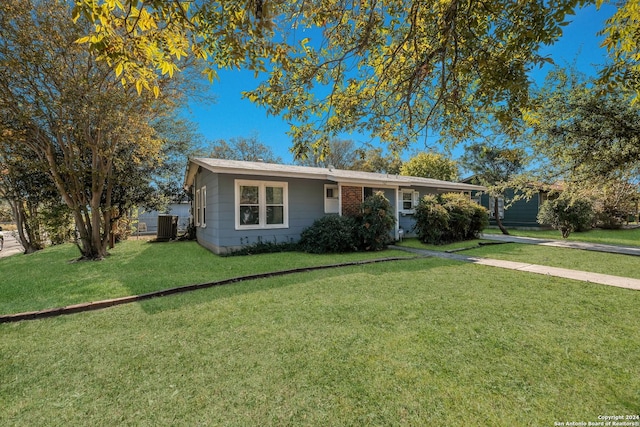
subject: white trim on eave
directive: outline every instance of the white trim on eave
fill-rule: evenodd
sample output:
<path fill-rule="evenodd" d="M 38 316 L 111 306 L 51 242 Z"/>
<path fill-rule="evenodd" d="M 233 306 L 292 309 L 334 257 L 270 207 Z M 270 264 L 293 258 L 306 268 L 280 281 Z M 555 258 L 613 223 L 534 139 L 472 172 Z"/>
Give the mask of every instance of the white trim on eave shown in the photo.
<path fill-rule="evenodd" d="M 219 173 L 250 176 L 263 176 L 285 178 L 309 179 L 333 182 L 346 185 L 357 185 L 371 187 L 385 187 L 389 188 L 404 187 L 424 187 L 431 188 L 437 191 L 486 191 L 485 187 L 471 184 L 450 182 L 431 179 L 395 175 L 310 167 L 273 164 L 269 163 L 233 161 L 218 159 L 195 158 L 190 160 L 185 177 L 185 189 L 191 184 L 199 166 L 214 173 Z"/>

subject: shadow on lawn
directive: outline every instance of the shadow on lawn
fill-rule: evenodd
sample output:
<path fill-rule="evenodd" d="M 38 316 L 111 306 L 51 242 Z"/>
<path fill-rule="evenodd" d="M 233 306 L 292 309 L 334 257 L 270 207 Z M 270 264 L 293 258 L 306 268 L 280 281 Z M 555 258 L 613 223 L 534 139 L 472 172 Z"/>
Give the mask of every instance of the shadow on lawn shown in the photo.
<path fill-rule="evenodd" d="M 140 305 L 144 311 L 150 314 L 172 310 L 179 309 L 186 305 L 207 303 L 218 299 L 231 298 L 256 292 L 262 292 L 317 280 L 340 276 L 357 270 L 366 272 L 375 267 L 378 272 L 383 265 L 403 262 L 407 266 L 412 265 L 406 261 L 420 259 L 396 257 L 363 261 L 356 261 L 339 264 L 303 267 L 267 273 L 262 273 L 222 280 L 206 284 L 194 285 L 193 289 L 187 289 L 183 292 L 178 292 L 170 298 L 162 298 L 158 297 L 140 301 Z M 425 267 L 421 264 L 420 269 Z"/>
<path fill-rule="evenodd" d="M 372 280 L 384 273 L 398 270 L 398 263 L 402 263 L 402 271 L 406 272 L 415 271 L 421 271 L 425 269 L 425 260 L 432 260 L 437 261 L 437 267 L 450 266 L 459 266 L 460 262 L 430 258 L 400 258 L 387 261 L 376 261 L 369 263 L 348 264 L 343 266 L 337 265 L 329 267 L 310 267 L 301 269 L 301 271 L 261 278 L 256 278 L 213 286 L 208 288 L 191 291 L 169 296 L 150 299 L 138 302 L 140 306 L 147 314 L 156 314 L 168 311 L 180 309 L 187 305 L 195 306 L 218 300 L 233 298 L 244 295 L 260 292 L 265 292 L 293 285 L 302 285 L 318 280 L 325 280 L 355 273 L 364 273 L 372 275 Z"/>
<path fill-rule="evenodd" d="M 144 303 L 145 301 L 158 300 L 162 297 L 188 293 L 209 288 L 228 288 L 234 285 L 232 291 L 243 293 L 261 291 L 265 289 L 264 287 L 240 286 L 244 282 L 254 282 L 261 279 L 278 278 L 269 285 L 274 288 L 283 286 L 289 283 L 300 283 L 299 279 L 287 280 L 283 277 L 295 275 L 301 277 L 300 273 L 306 273 L 319 271 L 323 272 L 323 277 L 327 277 L 327 272 L 333 270 L 339 271 L 346 267 L 364 267 L 372 264 L 405 261 L 412 258 L 398 257 L 368 260 L 353 261 L 342 264 L 335 264 L 315 266 L 307 266 L 272 272 L 265 272 L 242 276 L 231 277 L 204 283 L 169 288 L 165 287 L 157 287 L 153 290 L 146 293 L 136 293 L 134 287 L 129 287 L 131 294 L 127 296 L 101 300 L 93 302 L 82 303 L 37 311 L 24 312 L 0 316 L 0 323 L 14 322 L 24 320 L 37 319 L 103 309 L 125 304 L 140 303 L 144 311 L 151 314 L 168 309 L 164 304 Z M 177 299 L 181 305 L 185 302 L 193 304 L 193 297 Z M 223 291 L 222 296 L 228 297 L 234 295 Z M 216 298 L 221 297 L 217 292 L 209 293 Z"/>

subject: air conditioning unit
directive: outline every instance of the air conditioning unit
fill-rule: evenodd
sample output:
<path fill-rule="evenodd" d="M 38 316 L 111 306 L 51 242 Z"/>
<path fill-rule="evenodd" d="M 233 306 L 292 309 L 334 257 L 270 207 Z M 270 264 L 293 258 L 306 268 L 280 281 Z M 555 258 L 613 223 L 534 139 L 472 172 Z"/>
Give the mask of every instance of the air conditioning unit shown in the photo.
<path fill-rule="evenodd" d="M 177 238 L 177 234 L 178 216 L 168 215 L 159 215 L 158 218 L 157 236 L 157 240 L 164 241 L 173 240 Z"/>

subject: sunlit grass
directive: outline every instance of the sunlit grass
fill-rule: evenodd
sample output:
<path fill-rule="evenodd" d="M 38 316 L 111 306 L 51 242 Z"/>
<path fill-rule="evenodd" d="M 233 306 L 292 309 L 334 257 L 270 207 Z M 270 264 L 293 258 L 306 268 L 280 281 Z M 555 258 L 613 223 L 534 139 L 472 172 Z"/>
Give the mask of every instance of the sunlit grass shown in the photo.
<path fill-rule="evenodd" d="M 572 241 L 589 242 L 606 244 L 640 246 L 640 228 L 634 228 L 632 229 L 609 230 L 595 229 L 583 232 L 575 232 L 570 234 L 568 241 Z M 514 236 L 530 237 L 546 239 L 562 240 L 560 232 L 556 230 L 526 230 L 508 229 L 509 233 Z M 485 234 L 501 234 L 499 229 L 494 228 L 484 229 Z"/>
<path fill-rule="evenodd" d="M 346 268 L 252 281 L 98 311 L 36 321 L 0 325 L 0 407 L 0 425 L 180 425 L 341 426 L 364 425 L 456 425 L 477 426 L 552 425 L 559 420 L 597 421 L 598 414 L 640 414 L 640 329 L 636 328 L 639 292 L 437 259 L 416 260 Z"/>
<path fill-rule="evenodd" d="M 442 251 L 456 251 L 463 249 L 460 253 L 461 255 L 496 259 L 557 267 L 640 279 L 640 258 L 635 256 L 618 254 L 596 252 L 576 249 L 513 243 L 503 243 L 497 244 L 489 240 L 473 240 L 440 246 L 423 244 L 417 239 L 406 239 L 400 246 L 420 249 Z"/>
<path fill-rule="evenodd" d="M 465 251 L 464 255 L 529 263 L 606 274 L 640 279 L 640 258 L 636 256 L 606 253 L 554 247 L 508 243 L 510 244 L 491 245 L 480 247 L 476 249 Z"/>
<path fill-rule="evenodd" d="M 130 240 L 117 245 L 104 261 L 74 261 L 79 255 L 77 248 L 70 244 L 52 247 L 30 255 L 16 255 L 6 258 L 0 258 L 0 268 L 2 280 L 0 284 L 0 314 L 5 314 L 64 306 L 79 303 L 139 294 L 185 285 L 208 282 L 245 275 L 310 266 L 324 265 L 366 259 L 394 256 L 412 256 L 404 252 L 392 251 L 330 255 L 312 255 L 294 252 L 238 257 L 218 257 L 194 242 L 152 243 L 140 240 Z"/>

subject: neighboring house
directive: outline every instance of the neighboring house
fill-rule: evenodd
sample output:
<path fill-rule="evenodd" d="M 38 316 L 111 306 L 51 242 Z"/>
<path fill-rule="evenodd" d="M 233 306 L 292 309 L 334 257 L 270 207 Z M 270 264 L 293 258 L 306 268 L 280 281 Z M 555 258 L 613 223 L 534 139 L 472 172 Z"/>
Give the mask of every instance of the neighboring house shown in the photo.
<path fill-rule="evenodd" d="M 532 195 L 530 199 L 520 199 L 513 203 L 505 210 L 504 207 L 506 198 L 507 204 L 514 198 L 514 190 L 510 189 L 506 191 L 505 198 L 499 197 L 498 201 L 499 205 L 499 213 L 502 223 L 505 227 L 538 228 L 543 226 L 537 222 L 537 216 L 541 205 L 548 199 L 550 194 L 555 194 L 562 189 L 562 184 L 555 184 L 543 189 L 541 185 L 537 185 L 531 184 L 533 188 L 539 187 Z M 481 205 L 489 210 L 490 225 L 495 225 L 494 204 L 494 198 L 486 193 L 476 196 L 476 201 Z"/>
<path fill-rule="evenodd" d="M 366 197 L 381 190 L 391 203 L 396 217 L 395 238 L 398 239 L 401 228 L 405 233 L 413 229 L 413 211 L 421 197 L 427 194 L 454 192 L 475 193 L 486 189 L 481 186 L 422 178 L 325 168 L 309 167 L 203 158 L 189 160 L 185 178 L 185 187 L 193 196 L 192 216 L 198 242 L 212 251 L 219 254 L 261 241 L 280 242 L 294 242 L 298 240 L 302 231 L 319 218 L 327 214 L 354 215 L 359 213 L 361 204 Z"/>
<path fill-rule="evenodd" d="M 182 232 L 186 231 L 190 220 L 190 206 L 189 202 L 183 202 L 179 203 L 172 203 L 168 205 L 166 210 L 162 212 L 156 211 L 149 211 L 139 210 L 138 217 L 137 228 L 136 232 L 140 234 L 157 234 L 158 230 L 158 221 L 159 216 L 164 215 L 178 216 L 178 231 Z"/>

